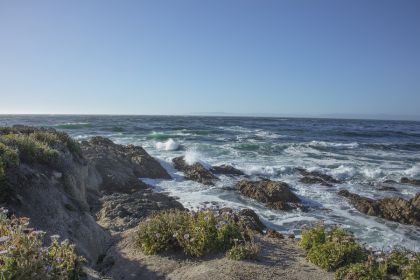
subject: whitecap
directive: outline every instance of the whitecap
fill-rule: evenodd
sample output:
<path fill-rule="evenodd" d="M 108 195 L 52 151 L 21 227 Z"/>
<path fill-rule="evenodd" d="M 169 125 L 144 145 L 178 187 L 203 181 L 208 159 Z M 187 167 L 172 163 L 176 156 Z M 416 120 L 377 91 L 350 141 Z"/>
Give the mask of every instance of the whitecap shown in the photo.
<path fill-rule="evenodd" d="M 355 168 L 350 166 L 341 165 L 338 167 L 333 169 L 329 172 L 328 173 L 334 177 L 338 179 L 343 180 L 351 178 L 356 174 L 356 172 Z"/>
<path fill-rule="evenodd" d="M 171 138 L 164 142 L 157 142 L 156 144 L 156 148 L 160 150 L 170 151 L 174 151 L 179 149 L 179 143 L 178 143 Z"/>
<path fill-rule="evenodd" d="M 356 142 L 346 143 L 325 142 L 326 141 L 311 141 L 310 144 L 310 146 L 318 147 L 335 148 L 344 148 L 353 149 L 358 147 L 360 145 Z"/>
<path fill-rule="evenodd" d="M 420 164 L 415 164 L 415 165 L 408 169 L 404 171 L 404 173 L 406 176 L 413 177 L 420 177 Z"/>

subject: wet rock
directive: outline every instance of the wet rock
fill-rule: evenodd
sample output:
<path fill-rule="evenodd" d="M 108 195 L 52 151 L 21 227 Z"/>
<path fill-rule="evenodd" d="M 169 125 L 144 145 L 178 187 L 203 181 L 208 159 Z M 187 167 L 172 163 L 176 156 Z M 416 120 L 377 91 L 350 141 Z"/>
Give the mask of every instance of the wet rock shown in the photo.
<path fill-rule="evenodd" d="M 382 182 L 385 184 L 397 184 L 399 183 L 394 180 L 386 180 Z"/>
<path fill-rule="evenodd" d="M 141 220 L 154 212 L 169 209 L 184 209 L 181 203 L 180 203 L 173 198 L 161 193 L 155 193 L 148 189 L 129 194 L 125 193 L 115 193 L 101 197 L 100 199 L 102 206 L 100 210 L 96 215 L 99 224 L 108 229 L 119 232 L 135 227 L 139 224 Z"/>
<path fill-rule="evenodd" d="M 300 178 L 299 182 L 306 184 L 319 184 L 325 186 L 331 187 L 333 185 L 318 177 L 309 176 L 305 176 L 305 177 Z"/>
<path fill-rule="evenodd" d="M 353 206 L 362 213 L 373 216 L 378 216 L 379 214 L 379 207 L 375 200 L 357 195 L 346 190 L 339 190 L 338 195 L 348 198 Z"/>
<path fill-rule="evenodd" d="M 222 164 L 224 165 L 214 166 L 212 167 L 211 171 L 215 174 L 231 175 L 240 176 L 245 175 L 242 171 L 230 165 Z"/>
<path fill-rule="evenodd" d="M 243 195 L 256 200 L 265 204 L 269 208 L 275 209 L 288 210 L 299 207 L 300 199 L 290 190 L 290 186 L 283 182 L 267 180 L 253 181 L 246 180 L 242 180 L 235 185 L 236 189 L 240 191 Z"/>
<path fill-rule="evenodd" d="M 322 173 L 318 171 L 309 171 L 305 169 L 301 168 L 296 168 L 296 169 L 302 176 L 307 177 L 312 179 L 305 179 L 309 182 L 311 180 L 317 180 L 317 183 L 334 184 L 338 184 L 342 182 L 329 175 Z"/>
<path fill-rule="evenodd" d="M 178 157 L 173 159 L 173 162 L 175 169 L 184 172 L 185 178 L 189 180 L 195 181 L 206 185 L 214 185 L 214 181 L 219 179 L 215 176 L 215 175 L 205 168 L 202 164 L 197 162 L 191 165 L 188 165 L 185 160 L 184 157 Z"/>
<path fill-rule="evenodd" d="M 159 162 L 148 154 L 142 147 L 131 145 L 126 146 L 116 144 L 104 137 L 93 137 L 91 140 L 82 142 L 82 147 L 83 155 L 94 168 L 98 171 L 102 178 L 101 190 L 106 193 L 119 192 L 133 192 L 148 187 L 137 178 L 172 179 L 167 172 L 159 163 Z"/>
<path fill-rule="evenodd" d="M 408 184 L 416 186 L 420 186 L 420 180 L 416 179 L 406 178 L 408 177 L 404 177 L 402 178 L 401 178 L 400 182 L 403 184 Z"/>
<path fill-rule="evenodd" d="M 364 197 L 350 192 L 346 190 L 341 190 L 338 194 L 349 199 L 351 204 L 359 211 L 367 215 L 376 216 L 389 220 L 405 224 L 411 224 L 420 226 L 420 192 L 412 200 L 407 200 L 397 197 L 392 197 L 376 200 Z"/>
<path fill-rule="evenodd" d="M 398 188 L 397 190 L 395 187 L 384 185 L 379 185 L 378 188 L 378 190 L 383 191 L 391 191 L 398 192 Z"/>
<path fill-rule="evenodd" d="M 283 234 L 280 233 L 272 229 L 268 229 L 266 232 L 266 236 L 270 238 L 280 239 L 284 239 L 284 238 Z"/>

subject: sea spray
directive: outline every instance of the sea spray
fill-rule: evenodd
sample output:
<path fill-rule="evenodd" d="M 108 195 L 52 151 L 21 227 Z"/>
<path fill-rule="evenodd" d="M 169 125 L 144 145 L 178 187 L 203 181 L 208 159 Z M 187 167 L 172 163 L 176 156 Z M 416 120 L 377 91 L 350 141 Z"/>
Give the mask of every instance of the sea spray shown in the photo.
<path fill-rule="evenodd" d="M 156 143 L 156 147 L 158 150 L 173 151 L 178 150 L 180 145 L 171 138 L 164 142 L 158 142 Z"/>

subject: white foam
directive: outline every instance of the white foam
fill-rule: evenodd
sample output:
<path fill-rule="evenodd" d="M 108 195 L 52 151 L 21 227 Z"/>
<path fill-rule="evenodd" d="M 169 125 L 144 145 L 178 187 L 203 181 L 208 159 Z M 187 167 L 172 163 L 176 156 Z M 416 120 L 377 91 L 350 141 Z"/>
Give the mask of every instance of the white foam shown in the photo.
<path fill-rule="evenodd" d="M 408 169 L 404 171 L 404 174 L 410 177 L 420 177 L 420 164 L 417 164 Z"/>
<path fill-rule="evenodd" d="M 258 166 L 252 165 L 244 168 L 245 173 L 249 175 L 260 175 L 273 176 L 276 174 L 276 170 L 275 167 L 271 166 Z"/>
<path fill-rule="evenodd" d="M 317 141 L 311 141 L 310 144 L 311 146 L 320 147 L 325 147 L 340 148 L 344 148 L 353 149 L 358 147 L 359 145 L 359 144 L 355 142 L 349 143 L 337 143 L 333 142 Z"/>
<path fill-rule="evenodd" d="M 179 143 L 176 142 L 171 138 L 164 142 L 157 142 L 156 144 L 156 148 L 160 150 L 170 151 L 174 151 L 179 149 Z"/>
<path fill-rule="evenodd" d="M 185 161 L 188 165 L 193 165 L 195 163 L 200 161 L 200 157 L 201 157 L 200 153 L 196 150 L 188 150 L 185 155 L 184 157 Z"/>
<path fill-rule="evenodd" d="M 379 168 L 374 168 L 364 167 L 363 169 L 362 167 L 361 173 L 366 177 L 370 179 L 376 179 L 381 177 L 385 175 L 384 174 L 383 171 Z"/>
<path fill-rule="evenodd" d="M 352 178 L 356 173 L 356 172 L 355 168 L 350 166 L 340 165 L 340 166 L 334 169 L 333 169 L 329 172 L 328 173 L 334 177 L 339 179 L 342 180 Z"/>
<path fill-rule="evenodd" d="M 272 132 L 261 130 L 256 130 L 256 131 L 255 135 L 261 137 L 261 138 L 276 139 L 281 138 L 282 136 L 278 134 Z"/>

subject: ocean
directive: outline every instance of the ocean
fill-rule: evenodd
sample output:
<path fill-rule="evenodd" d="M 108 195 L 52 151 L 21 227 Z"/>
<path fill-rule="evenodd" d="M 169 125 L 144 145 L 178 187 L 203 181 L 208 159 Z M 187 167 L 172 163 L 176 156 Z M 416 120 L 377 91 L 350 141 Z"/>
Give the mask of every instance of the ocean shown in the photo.
<path fill-rule="evenodd" d="M 420 252 L 420 228 L 365 215 L 358 212 L 343 198 L 337 195 L 338 191 L 344 189 L 375 199 L 391 196 L 398 196 L 408 199 L 420 191 L 419 187 L 399 184 L 395 185 L 398 191 L 380 191 L 375 184 L 389 179 L 399 181 L 401 177 L 420 178 L 420 122 L 405 121 L 351 120 L 325 119 L 227 117 L 171 116 L 109 116 L 51 115 L 0 115 L 0 127 L 21 124 L 54 128 L 66 132 L 79 141 L 98 135 L 108 137 L 117 143 L 140 145 L 160 161 L 172 176 L 173 180 L 155 180 L 141 178 L 159 192 L 165 192 L 177 197 L 184 206 L 190 209 L 214 207 L 250 208 L 256 211 L 266 224 L 286 234 L 295 233 L 298 237 L 302 226 L 322 222 L 326 224 L 338 224 L 353 232 L 358 240 L 375 249 L 388 250 L 396 245 Z M 181 174 L 172 167 L 171 159 L 184 154 L 189 162 L 198 161 L 205 165 L 230 164 L 256 178 L 266 178 L 287 182 L 310 209 L 306 212 L 295 210 L 290 212 L 266 209 L 263 205 L 224 188 L 234 185 L 237 178 L 222 176 L 220 181 L 213 188 L 194 182 L 184 180 Z M 296 167 L 320 171 L 345 182 L 331 187 L 316 185 L 307 185 L 300 183 Z"/>

